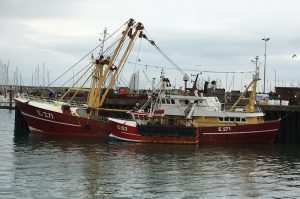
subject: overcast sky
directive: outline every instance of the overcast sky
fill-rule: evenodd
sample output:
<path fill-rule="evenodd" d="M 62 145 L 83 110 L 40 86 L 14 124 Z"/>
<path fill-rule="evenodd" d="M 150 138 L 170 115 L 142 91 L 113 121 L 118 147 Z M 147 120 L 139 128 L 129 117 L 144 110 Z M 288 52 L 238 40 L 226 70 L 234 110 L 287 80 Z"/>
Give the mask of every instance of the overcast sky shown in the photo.
<path fill-rule="evenodd" d="M 142 22 L 149 33 L 155 40 L 158 46 L 189 75 L 194 71 L 232 71 L 241 72 L 254 70 L 254 64 L 250 62 L 258 54 L 261 74 L 263 78 L 264 54 L 264 44 L 263 37 L 271 37 L 267 44 L 267 60 L 266 87 L 270 89 L 270 84 L 274 85 L 275 77 L 275 69 L 279 81 L 279 85 L 298 86 L 300 70 L 300 1 L 296 0 L 194 0 L 177 1 L 171 0 L 146 0 L 142 1 L 134 0 L 62 0 L 0 0 L 0 58 L 5 65 L 9 59 L 11 74 L 17 66 L 22 75 L 23 80 L 26 85 L 31 83 L 32 75 L 38 64 L 41 68 L 44 62 L 46 69 L 50 71 L 50 76 L 52 80 L 96 46 L 104 27 L 111 33 L 119 27 L 130 18 Z M 152 54 L 146 47 L 141 49 L 139 56 L 141 64 L 171 67 L 153 50 Z M 222 86 L 228 88 L 233 75 L 228 73 L 226 85 L 226 74 L 205 73 L 201 75 L 201 79 L 221 79 Z M 234 80 L 234 89 L 239 89 L 250 81 L 252 75 L 245 73 L 236 73 Z M 141 71 L 147 70 L 148 78 L 158 77 L 160 69 L 153 67 L 146 68 L 141 65 Z M 172 76 L 171 81 L 176 81 L 176 86 L 181 84 L 182 78 L 178 73 L 178 76 Z M 262 90 L 262 80 L 259 85 L 259 90 Z M 294 54 L 298 55 L 292 58 Z"/>

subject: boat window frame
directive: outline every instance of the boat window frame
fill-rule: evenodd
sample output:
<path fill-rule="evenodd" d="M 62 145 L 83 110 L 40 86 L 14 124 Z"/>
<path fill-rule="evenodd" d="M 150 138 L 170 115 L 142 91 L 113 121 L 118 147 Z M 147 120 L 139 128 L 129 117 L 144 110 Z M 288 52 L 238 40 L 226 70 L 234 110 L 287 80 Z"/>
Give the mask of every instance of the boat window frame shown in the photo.
<path fill-rule="evenodd" d="M 185 100 L 179 100 L 179 105 L 186 105 L 185 102 Z"/>
<path fill-rule="evenodd" d="M 171 104 L 170 98 L 166 98 L 166 100 L 165 98 L 166 104 Z"/>

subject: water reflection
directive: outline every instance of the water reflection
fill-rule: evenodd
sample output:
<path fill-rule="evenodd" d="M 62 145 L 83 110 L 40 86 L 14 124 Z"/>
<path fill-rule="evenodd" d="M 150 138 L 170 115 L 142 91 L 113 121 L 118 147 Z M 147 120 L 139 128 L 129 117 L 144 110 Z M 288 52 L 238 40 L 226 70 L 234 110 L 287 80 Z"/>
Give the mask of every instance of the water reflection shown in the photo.
<path fill-rule="evenodd" d="M 115 142 L 109 142 L 105 140 L 74 138 L 53 138 L 37 136 L 30 136 L 26 139 L 14 139 L 15 184 L 19 185 L 26 182 L 25 188 L 30 191 L 25 196 L 29 197 L 36 194 L 40 194 L 41 198 L 54 197 L 123 197 L 164 197 L 177 198 L 198 196 L 203 197 L 222 197 L 226 196 L 245 197 L 261 197 L 294 196 L 299 195 L 298 184 L 300 179 L 298 174 L 299 166 L 299 147 L 277 145 L 273 144 L 242 145 L 236 144 L 185 145 L 142 144 Z M 49 190 L 41 193 L 41 189 Z"/>
<path fill-rule="evenodd" d="M 13 137 L 14 112 L 3 111 L 0 115 L 3 121 L 0 125 L 1 138 L 0 143 L 1 154 L 0 159 L 0 192 L 2 198 L 106 198 L 122 197 L 133 198 L 207 198 L 226 197 L 245 198 L 249 197 L 266 198 L 298 198 L 300 194 L 300 179 L 299 175 L 300 163 L 300 146 L 294 145 L 259 144 L 255 145 L 233 144 L 202 144 L 198 146 L 190 145 L 178 145 L 144 144 L 113 142 L 104 140 L 76 138 L 66 138 L 60 137 L 54 138 L 30 135 L 26 137 Z"/>

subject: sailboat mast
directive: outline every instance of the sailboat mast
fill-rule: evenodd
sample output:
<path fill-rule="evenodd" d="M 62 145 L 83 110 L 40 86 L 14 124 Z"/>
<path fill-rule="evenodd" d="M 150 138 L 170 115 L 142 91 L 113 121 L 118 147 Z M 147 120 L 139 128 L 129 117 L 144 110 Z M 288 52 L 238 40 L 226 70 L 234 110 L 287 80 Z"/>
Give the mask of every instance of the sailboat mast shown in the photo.
<path fill-rule="evenodd" d="M 45 63 L 43 61 L 43 76 L 42 74 L 43 78 L 42 76 L 43 86 L 43 90 L 45 86 Z"/>
<path fill-rule="evenodd" d="M 37 86 L 39 90 L 39 84 L 40 86 L 39 81 L 39 72 L 40 74 L 39 69 L 39 63 L 37 66 L 37 83 L 38 85 Z"/>

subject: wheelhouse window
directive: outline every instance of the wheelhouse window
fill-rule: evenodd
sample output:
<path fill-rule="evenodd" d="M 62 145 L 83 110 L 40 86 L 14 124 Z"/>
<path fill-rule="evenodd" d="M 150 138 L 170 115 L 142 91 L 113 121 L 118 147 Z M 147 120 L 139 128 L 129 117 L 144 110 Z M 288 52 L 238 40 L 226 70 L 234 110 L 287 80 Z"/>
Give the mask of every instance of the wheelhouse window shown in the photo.
<path fill-rule="evenodd" d="M 217 118 L 222 122 L 223 121 L 230 122 L 228 121 L 233 122 L 246 122 L 246 119 L 245 118 L 233 117 L 221 117 Z"/>
<path fill-rule="evenodd" d="M 179 100 L 180 105 L 185 105 L 187 100 Z"/>

